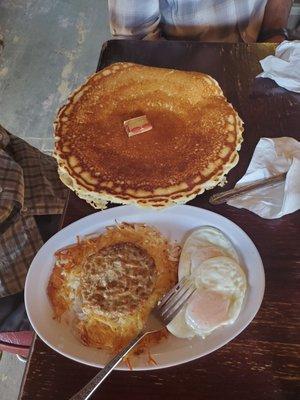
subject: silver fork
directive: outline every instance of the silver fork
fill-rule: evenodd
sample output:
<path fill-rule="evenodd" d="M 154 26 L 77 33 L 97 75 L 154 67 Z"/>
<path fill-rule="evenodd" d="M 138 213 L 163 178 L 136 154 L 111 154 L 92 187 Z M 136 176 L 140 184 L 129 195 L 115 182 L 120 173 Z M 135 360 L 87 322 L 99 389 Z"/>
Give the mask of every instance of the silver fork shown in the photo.
<path fill-rule="evenodd" d="M 196 289 L 194 283 L 188 278 L 184 277 L 181 281 L 176 284 L 159 302 L 157 306 L 152 311 L 142 331 L 121 350 L 93 379 L 69 400 L 88 400 L 90 397 L 110 373 L 138 342 L 139 342 L 148 334 L 160 330 L 169 324 L 182 308 L 186 302 L 192 295 Z"/>

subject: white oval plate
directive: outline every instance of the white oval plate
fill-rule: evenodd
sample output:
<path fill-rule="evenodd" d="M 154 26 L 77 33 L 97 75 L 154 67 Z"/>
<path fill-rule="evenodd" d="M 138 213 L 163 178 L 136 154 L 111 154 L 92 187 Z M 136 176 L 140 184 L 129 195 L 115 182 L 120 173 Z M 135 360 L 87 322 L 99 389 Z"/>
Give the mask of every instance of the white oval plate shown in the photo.
<path fill-rule="evenodd" d="M 179 205 L 160 211 L 145 210 L 131 206 L 121 206 L 96 213 L 75 222 L 60 231 L 44 244 L 33 260 L 26 279 L 25 288 L 25 304 L 29 319 L 33 327 L 39 336 L 46 344 L 59 353 L 74 360 L 91 366 L 102 367 L 111 357 L 103 351 L 84 346 L 73 336 L 68 326 L 61 324 L 52 318 L 53 313 L 46 291 L 48 282 L 54 263 L 54 255 L 55 251 L 76 241 L 76 237 L 96 232 L 103 232 L 106 226 L 113 225 L 117 222 L 142 222 L 156 227 L 171 241 L 177 240 L 180 245 L 188 233 L 195 228 L 206 225 L 210 225 L 220 229 L 230 238 L 239 254 L 241 264 L 247 274 L 248 288 L 241 312 L 235 323 L 229 326 L 219 328 L 204 340 L 200 338 L 186 339 L 179 339 L 171 335 L 165 340 L 151 348 L 151 354 L 157 362 L 157 366 L 148 364 L 146 355 L 139 355 L 133 365 L 134 370 L 147 370 L 163 368 L 178 365 L 196 359 L 214 351 L 223 346 L 243 331 L 252 320 L 258 311 L 263 298 L 265 281 L 262 260 L 254 244 L 244 231 L 231 221 L 222 216 L 204 209 L 186 205 Z M 127 370 L 127 366 L 121 362 L 118 369 Z"/>

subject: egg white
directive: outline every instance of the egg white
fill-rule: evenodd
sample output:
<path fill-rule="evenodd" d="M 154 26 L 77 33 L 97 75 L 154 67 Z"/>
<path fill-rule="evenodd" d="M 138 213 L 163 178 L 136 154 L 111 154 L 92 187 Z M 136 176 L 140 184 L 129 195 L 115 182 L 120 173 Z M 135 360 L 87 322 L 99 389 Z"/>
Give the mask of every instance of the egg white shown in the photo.
<path fill-rule="evenodd" d="M 207 291 L 216 293 L 229 300 L 229 306 L 224 320 L 205 330 L 197 329 L 197 324 L 193 323 L 188 307 L 186 310 L 185 319 L 188 325 L 200 336 L 205 337 L 220 326 L 232 324 L 237 318 L 240 312 L 247 287 L 245 273 L 237 262 L 228 257 L 216 257 L 207 260 L 195 269 L 192 274 L 199 292 Z"/>
<path fill-rule="evenodd" d="M 193 270 L 205 260 L 213 257 L 226 256 L 231 258 L 238 262 L 239 262 L 239 257 L 231 242 L 219 229 L 209 226 L 205 226 L 199 228 L 191 233 L 185 242 L 182 250 L 179 263 L 178 274 L 179 280 L 192 273 Z"/>
<path fill-rule="evenodd" d="M 194 280 L 197 290 L 188 303 L 172 321 L 168 326 L 168 330 L 177 337 L 184 338 L 191 338 L 197 335 L 204 338 L 216 329 L 224 325 L 232 324 L 236 319 L 240 313 L 247 286 L 245 273 L 239 264 L 239 257 L 230 240 L 218 229 L 206 226 L 198 229 L 189 236 L 184 244 L 180 258 L 178 274 L 180 279 L 185 276 L 189 276 Z"/>
<path fill-rule="evenodd" d="M 195 332 L 186 322 L 185 316 L 186 312 L 187 305 L 185 305 L 179 312 L 173 320 L 168 324 L 167 328 L 171 334 L 172 333 L 175 336 L 179 338 L 193 338 L 196 334 Z"/>

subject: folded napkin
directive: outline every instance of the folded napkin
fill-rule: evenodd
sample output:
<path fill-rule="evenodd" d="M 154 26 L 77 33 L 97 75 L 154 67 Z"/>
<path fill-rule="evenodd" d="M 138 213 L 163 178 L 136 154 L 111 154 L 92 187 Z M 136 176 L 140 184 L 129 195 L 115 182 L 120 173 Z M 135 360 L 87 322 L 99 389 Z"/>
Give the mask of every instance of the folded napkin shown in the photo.
<path fill-rule="evenodd" d="M 280 183 L 274 186 L 257 189 L 244 194 L 235 199 L 228 201 L 229 205 L 239 208 L 245 208 L 255 213 L 264 218 L 270 219 L 279 218 L 300 209 L 300 142 L 290 137 L 283 137 L 281 138 L 261 138 L 256 147 L 251 161 L 245 175 L 237 182 L 236 187 L 261 179 L 276 175 L 288 171 L 285 182 Z"/>
<path fill-rule="evenodd" d="M 275 56 L 270 55 L 262 60 L 260 62 L 264 72 L 263 72 L 256 77 L 269 78 L 273 80 L 280 86 L 294 92 L 300 93 L 300 40 L 296 40 L 294 41 L 285 41 L 278 45 L 275 51 Z"/>

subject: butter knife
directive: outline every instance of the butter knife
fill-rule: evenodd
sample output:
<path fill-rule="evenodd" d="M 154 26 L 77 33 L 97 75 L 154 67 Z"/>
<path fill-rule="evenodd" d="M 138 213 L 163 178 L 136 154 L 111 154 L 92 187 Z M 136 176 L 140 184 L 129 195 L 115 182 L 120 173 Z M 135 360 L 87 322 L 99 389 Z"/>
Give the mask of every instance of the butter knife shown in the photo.
<path fill-rule="evenodd" d="M 224 203 L 233 198 L 239 197 L 241 195 L 248 192 L 264 187 L 272 186 L 282 182 L 286 179 L 287 172 L 253 182 L 252 183 L 243 185 L 237 188 L 232 189 L 219 193 L 212 195 L 209 199 L 210 204 L 215 205 Z"/>

